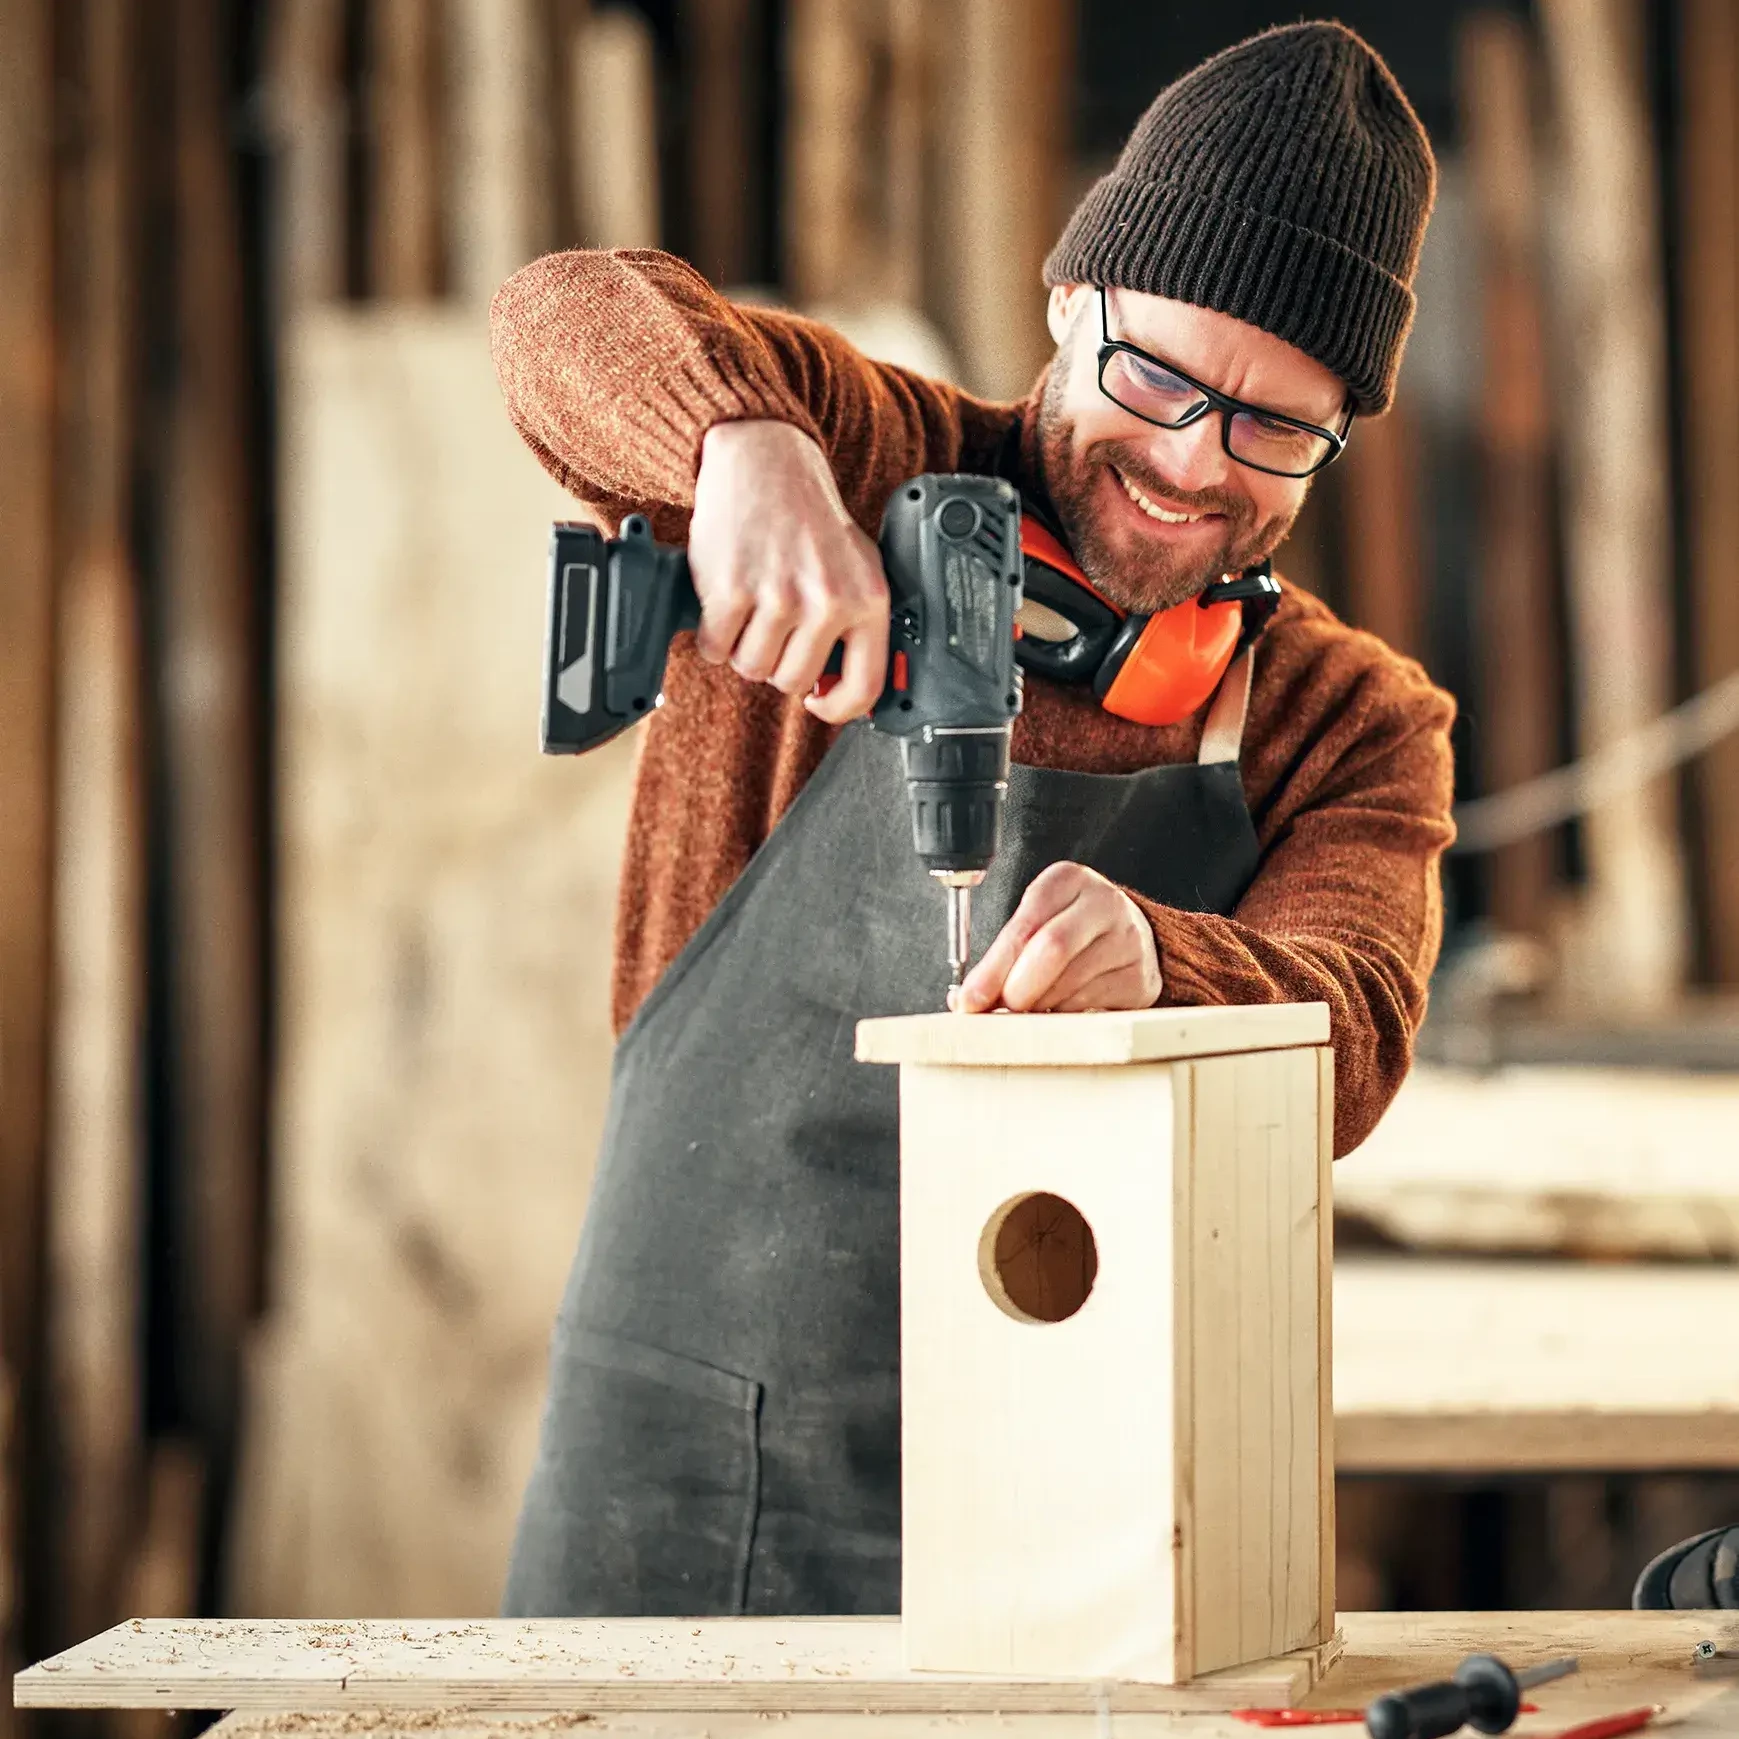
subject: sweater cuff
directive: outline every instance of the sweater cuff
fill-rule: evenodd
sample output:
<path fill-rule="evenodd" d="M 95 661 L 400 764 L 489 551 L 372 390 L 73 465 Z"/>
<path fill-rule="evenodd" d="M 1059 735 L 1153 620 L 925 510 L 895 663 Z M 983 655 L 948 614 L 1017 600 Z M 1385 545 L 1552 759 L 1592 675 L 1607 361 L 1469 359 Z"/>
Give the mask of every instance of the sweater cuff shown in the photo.
<path fill-rule="evenodd" d="M 1155 943 L 1162 988 L 1155 1007 L 1218 1006 L 1227 1000 L 1209 975 L 1210 951 L 1202 948 L 1200 931 L 1205 914 L 1188 913 L 1158 904 L 1128 888 L 1123 889 L 1148 921 Z"/>
<path fill-rule="evenodd" d="M 771 420 L 794 426 L 821 446 L 821 433 L 817 420 L 776 369 L 756 367 L 753 362 L 736 355 L 713 354 L 703 364 L 685 363 L 661 373 L 646 397 L 641 428 L 651 453 L 677 473 L 691 477 L 698 473 L 705 434 L 725 422 Z"/>

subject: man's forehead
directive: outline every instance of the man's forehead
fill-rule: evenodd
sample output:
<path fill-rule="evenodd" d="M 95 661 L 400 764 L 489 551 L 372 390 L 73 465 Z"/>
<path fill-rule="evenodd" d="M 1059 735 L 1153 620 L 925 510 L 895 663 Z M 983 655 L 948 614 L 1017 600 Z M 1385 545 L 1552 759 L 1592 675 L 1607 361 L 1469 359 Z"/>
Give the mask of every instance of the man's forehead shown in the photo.
<path fill-rule="evenodd" d="M 1163 357 L 1231 395 L 1329 424 L 1346 402 L 1347 388 L 1330 369 L 1298 348 L 1259 327 L 1229 315 L 1188 302 L 1123 288 L 1108 291 L 1113 336 Z"/>

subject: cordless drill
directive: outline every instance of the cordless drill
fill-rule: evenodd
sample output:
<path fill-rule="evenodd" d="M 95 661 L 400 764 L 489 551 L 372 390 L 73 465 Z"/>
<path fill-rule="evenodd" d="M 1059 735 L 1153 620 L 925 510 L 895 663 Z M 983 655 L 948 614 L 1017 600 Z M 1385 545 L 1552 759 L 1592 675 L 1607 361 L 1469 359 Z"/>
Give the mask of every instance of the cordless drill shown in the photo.
<path fill-rule="evenodd" d="M 1021 678 L 1014 661 L 1014 621 L 1023 592 L 1018 495 L 1009 482 L 980 476 L 929 474 L 900 485 L 887 504 L 878 538 L 892 605 L 885 686 L 870 715 L 874 728 L 899 739 L 909 798 L 913 843 L 920 862 L 948 891 L 948 957 L 952 985 L 961 984 L 970 955 L 970 898 L 998 848 L 1013 722 L 1021 707 Z M 668 650 L 675 633 L 698 627 L 701 613 L 685 550 L 657 545 L 645 517 L 633 515 L 614 541 L 579 523 L 552 527 L 541 747 L 547 753 L 581 753 L 611 739 L 659 705 Z M 837 673 L 842 649 L 836 646 L 828 671 Z"/>

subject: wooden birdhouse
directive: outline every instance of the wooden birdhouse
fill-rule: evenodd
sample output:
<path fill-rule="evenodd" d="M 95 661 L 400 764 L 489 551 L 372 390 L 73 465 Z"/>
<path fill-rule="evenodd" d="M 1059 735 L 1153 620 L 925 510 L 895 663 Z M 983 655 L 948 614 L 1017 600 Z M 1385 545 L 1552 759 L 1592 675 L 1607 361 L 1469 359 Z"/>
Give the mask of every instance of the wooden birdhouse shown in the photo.
<path fill-rule="evenodd" d="M 858 1058 L 901 1065 L 901 1277 L 904 1652 L 908 1668 L 1007 1675 L 1056 1674 L 1175 1682 L 1328 1642 L 1334 1630 L 1332 1421 L 1329 1354 L 1332 1073 L 1325 1005 L 1058 1015 L 915 1016 L 861 1023 Z"/>

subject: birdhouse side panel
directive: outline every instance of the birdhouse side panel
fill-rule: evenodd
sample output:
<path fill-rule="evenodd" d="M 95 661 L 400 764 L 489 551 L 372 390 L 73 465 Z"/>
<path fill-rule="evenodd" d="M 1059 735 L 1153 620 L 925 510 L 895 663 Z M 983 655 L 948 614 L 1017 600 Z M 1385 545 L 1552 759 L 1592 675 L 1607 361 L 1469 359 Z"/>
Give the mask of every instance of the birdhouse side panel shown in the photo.
<path fill-rule="evenodd" d="M 1179 1289 L 1188 1374 L 1179 1391 L 1186 1574 L 1181 1627 L 1183 1663 L 1196 1674 L 1285 1652 L 1326 1636 L 1322 1606 L 1324 1408 L 1330 1405 L 1322 1359 L 1318 1058 L 1314 1048 L 1200 1060 L 1192 1064 L 1190 1133 L 1182 1198 L 1186 1223 Z"/>
<path fill-rule="evenodd" d="M 903 1635 L 912 1669 L 1174 1679 L 1176 1600 L 1173 1486 L 1174 1074 L 1183 1064 L 1073 1068 L 903 1067 L 902 1076 Z"/>

